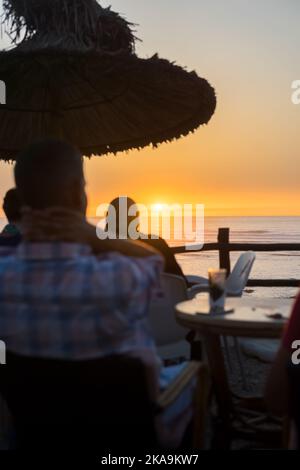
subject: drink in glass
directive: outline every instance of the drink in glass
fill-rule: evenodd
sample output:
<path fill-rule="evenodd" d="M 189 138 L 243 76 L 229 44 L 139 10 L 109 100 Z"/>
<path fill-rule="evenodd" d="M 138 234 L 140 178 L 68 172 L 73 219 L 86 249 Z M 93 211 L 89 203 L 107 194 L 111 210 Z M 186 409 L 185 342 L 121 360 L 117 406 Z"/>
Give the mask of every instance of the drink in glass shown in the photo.
<path fill-rule="evenodd" d="M 208 273 L 209 277 L 209 293 L 210 309 L 211 313 L 223 313 L 225 307 L 226 289 L 225 291 L 227 273 L 226 269 L 209 269 Z"/>

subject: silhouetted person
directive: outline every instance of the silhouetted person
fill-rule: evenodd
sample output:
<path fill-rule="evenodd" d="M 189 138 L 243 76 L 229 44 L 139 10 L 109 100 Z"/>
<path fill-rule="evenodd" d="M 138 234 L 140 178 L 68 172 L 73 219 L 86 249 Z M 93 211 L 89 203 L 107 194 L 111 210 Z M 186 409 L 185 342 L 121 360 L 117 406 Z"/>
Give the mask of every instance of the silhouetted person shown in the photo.
<path fill-rule="evenodd" d="M 155 239 L 150 233 L 146 238 L 142 238 L 143 243 L 150 245 L 162 254 L 165 260 L 165 266 L 164 271 L 167 273 L 177 275 L 185 278 L 184 274 L 173 253 L 169 246 L 165 240 L 159 237 Z M 128 232 L 129 225 L 140 216 L 139 215 L 131 216 L 128 215 L 128 211 L 131 206 L 136 205 L 135 201 L 128 197 L 121 197 L 127 204 L 126 212 L 127 222 L 125 229 L 125 233 L 122 233 L 124 228 L 119 226 L 120 204 L 120 196 L 111 202 L 111 206 L 113 206 L 116 212 L 116 235 L 118 239 L 122 235 L 128 237 L 130 240 L 130 235 Z"/>
<path fill-rule="evenodd" d="M 20 223 L 21 221 L 21 201 L 17 189 L 13 188 L 8 191 L 5 195 L 3 205 L 3 209 L 8 221 L 8 223 L 4 228 L 0 236 L 0 246 L 13 246 L 18 245 L 21 241 Z"/>
<path fill-rule="evenodd" d="M 153 338 L 148 331 L 148 306 L 152 290 L 156 290 L 163 261 L 159 253 L 144 244 L 127 240 L 99 240 L 96 235 L 96 228 L 88 223 L 85 216 L 87 202 L 83 169 L 83 158 L 78 150 L 65 142 L 51 139 L 34 143 L 25 149 L 18 157 L 15 168 L 15 181 L 22 203 L 27 210 L 22 216 L 22 241 L 18 246 L 7 249 L 0 258 L 0 273 L 1 297 L 0 326 L 1 338 L 12 352 L 35 357 L 50 357 L 60 359 L 84 359 L 101 357 L 112 354 L 131 354 L 133 350 L 139 358 L 147 360 L 159 374 L 157 354 Z"/>
<path fill-rule="evenodd" d="M 138 241 L 124 240 L 99 240 L 96 235 L 96 228 L 86 221 L 86 197 L 82 155 L 77 149 L 64 142 L 55 140 L 45 140 L 30 145 L 18 157 L 15 168 L 15 179 L 22 203 L 27 209 L 22 218 L 23 241 L 18 246 L 5 251 L 0 258 L 0 277 L 1 295 L 0 326 L 1 338 L 10 352 L 29 357 L 79 361 L 115 355 L 126 355 L 139 358 L 149 370 L 149 389 L 155 402 L 159 394 L 159 389 L 172 382 L 185 365 L 166 370 L 162 366 L 149 325 L 148 312 L 152 296 L 158 289 L 164 259 L 155 249 Z M 162 420 L 158 429 L 162 431 L 162 439 L 181 437 L 186 427 L 193 408 L 191 399 L 192 393 L 188 393 L 172 404 L 172 420 L 167 416 L 165 424 Z"/>

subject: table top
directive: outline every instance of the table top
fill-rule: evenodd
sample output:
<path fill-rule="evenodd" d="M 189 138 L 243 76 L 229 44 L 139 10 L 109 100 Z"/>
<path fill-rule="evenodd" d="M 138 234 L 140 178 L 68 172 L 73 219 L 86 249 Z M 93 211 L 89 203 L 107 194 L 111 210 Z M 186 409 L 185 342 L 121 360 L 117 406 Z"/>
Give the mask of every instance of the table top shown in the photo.
<path fill-rule="evenodd" d="M 253 337 L 276 338 L 281 336 L 283 328 L 289 317 L 293 303 L 293 299 L 259 298 L 252 297 L 230 298 L 226 299 L 225 311 L 232 311 L 228 314 L 209 314 L 209 301 L 208 294 L 201 294 L 191 300 L 180 303 L 176 306 L 176 316 L 180 324 L 190 329 L 195 329 L 199 331 L 223 335 Z M 282 318 L 278 319 L 268 317 L 269 314 L 281 314 Z"/>

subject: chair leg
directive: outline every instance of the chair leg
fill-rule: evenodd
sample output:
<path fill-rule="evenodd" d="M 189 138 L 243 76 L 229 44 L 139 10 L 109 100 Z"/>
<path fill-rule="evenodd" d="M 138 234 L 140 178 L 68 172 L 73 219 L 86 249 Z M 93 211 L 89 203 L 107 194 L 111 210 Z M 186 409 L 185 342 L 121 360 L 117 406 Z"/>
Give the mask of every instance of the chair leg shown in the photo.
<path fill-rule="evenodd" d="M 223 344 L 225 350 L 225 354 L 229 368 L 230 372 L 234 371 L 233 370 L 230 354 L 229 343 L 228 345 L 228 340 L 227 336 L 222 336 Z"/>
<path fill-rule="evenodd" d="M 234 337 L 234 345 L 237 358 L 238 361 L 241 374 L 243 386 L 244 390 L 248 391 L 248 383 L 243 364 L 243 361 L 240 346 L 238 339 L 239 338 Z"/>
<path fill-rule="evenodd" d="M 210 384 L 208 369 L 206 365 L 202 365 L 199 371 L 196 390 L 195 393 L 195 414 L 194 423 L 193 446 L 194 449 L 204 449 L 205 443 L 205 424 L 208 406 L 208 400 Z"/>

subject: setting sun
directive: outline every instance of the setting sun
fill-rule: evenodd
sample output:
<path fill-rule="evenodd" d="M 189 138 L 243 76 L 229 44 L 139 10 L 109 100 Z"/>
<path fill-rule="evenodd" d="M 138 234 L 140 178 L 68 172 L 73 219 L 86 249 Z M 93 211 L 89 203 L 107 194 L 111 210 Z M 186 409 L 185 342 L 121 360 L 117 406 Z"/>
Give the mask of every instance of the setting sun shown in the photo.
<path fill-rule="evenodd" d="M 162 212 L 165 206 L 165 204 L 159 203 L 155 203 L 157 204 L 153 204 L 151 207 L 154 212 Z"/>

